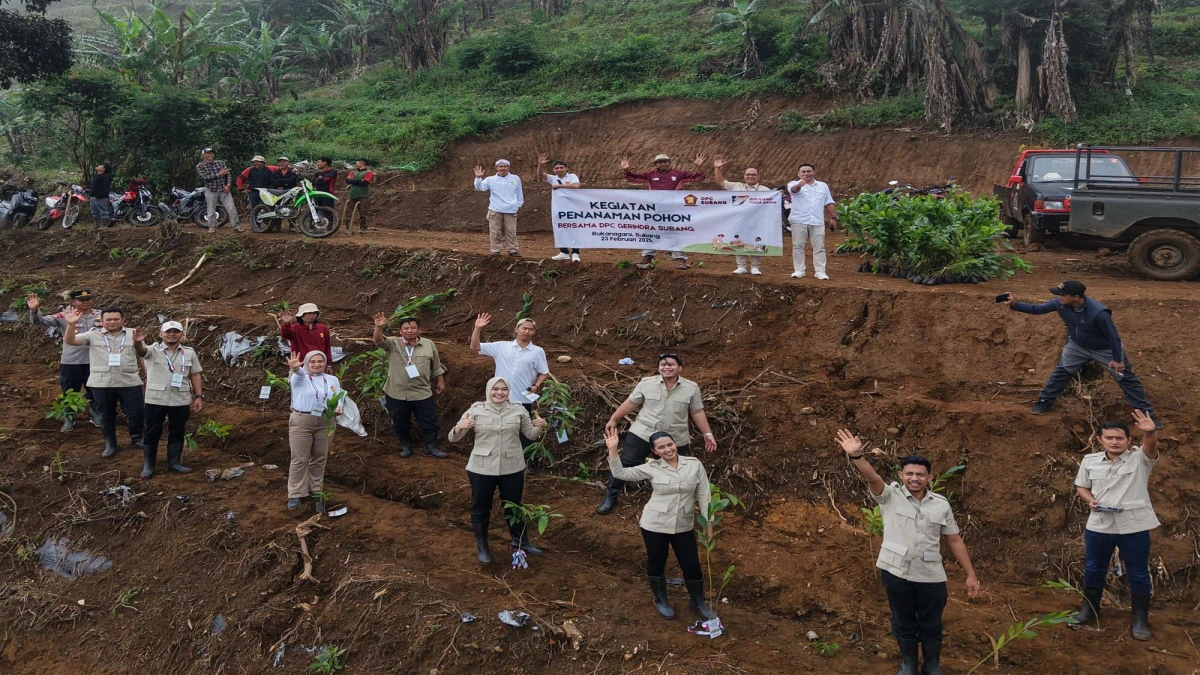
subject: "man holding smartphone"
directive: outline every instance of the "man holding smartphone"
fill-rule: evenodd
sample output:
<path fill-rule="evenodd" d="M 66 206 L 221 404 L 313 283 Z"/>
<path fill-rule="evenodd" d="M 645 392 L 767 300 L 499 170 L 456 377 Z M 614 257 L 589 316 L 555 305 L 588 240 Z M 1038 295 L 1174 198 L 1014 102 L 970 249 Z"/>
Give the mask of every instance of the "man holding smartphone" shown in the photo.
<path fill-rule="evenodd" d="M 1068 280 L 1049 290 L 1055 297 L 1046 302 L 1038 304 L 1019 302 L 1011 292 L 997 297 L 997 302 L 1004 302 L 1014 311 L 1037 315 L 1057 312 L 1068 329 L 1068 340 L 1063 349 L 1058 365 L 1049 377 L 1031 412 L 1036 415 L 1043 415 L 1052 408 L 1055 400 L 1065 389 L 1072 377 L 1090 361 L 1097 361 L 1112 375 L 1122 389 L 1126 401 L 1136 410 L 1145 411 L 1161 430 L 1162 425 L 1154 414 L 1142 384 L 1133 371 L 1111 315 L 1111 310 L 1085 295 L 1086 287 L 1080 281 Z"/>
<path fill-rule="evenodd" d="M 1102 423 L 1096 432 L 1104 451 L 1086 455 L 1081 461 L 1075 484 L 1078 496 L 1088 505 L 1090 512 L 1085 531 L 1084 603 L 1075 617 L 1078 626 L 1099 625 L 1100 608 L 1110 561 L 1114 550 L 1118 548 L 1130 584 L 1131 600 L 1131 634 L 1134 639 L 1144 641 L 1151 639 L 1148 622 L 1151 587 L 1149 569 L 1150 531 L 1160 525 L 1153 510 L 1148 490 L 1149 475 L 1160 458 L 1154 421 L 1148 414 L 1135 410 L 1133 414 L 1137 428 L 1144 434 L 1142 447 L 1133 446 L 1129 428 L 1120 422 L 1110 421 Z"/>

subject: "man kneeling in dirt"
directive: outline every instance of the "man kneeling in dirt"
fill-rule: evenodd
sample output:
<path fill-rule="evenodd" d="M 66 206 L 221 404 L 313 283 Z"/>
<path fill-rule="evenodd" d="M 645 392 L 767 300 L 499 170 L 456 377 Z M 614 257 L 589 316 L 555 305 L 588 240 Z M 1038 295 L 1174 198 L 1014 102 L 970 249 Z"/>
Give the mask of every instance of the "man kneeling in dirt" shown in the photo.
<path fill-rule="evenodd" d="M 897 675 L 941 675 L 940 652 L 943 631 L 942 614 L 947 601 L 946 575 L 940 551 L 940 540 L 943 535 L 960 566 L 965 570 L 968 597 L 974 598 L 981 589 L 947 498 L 928 489 L 932 474 L 930 462 L 922 456 L 912 455 L 900 459 L 900 474 L 904 484 L 894 483 L 887 485 L 864 457 L 863 442 L 845 429 L 837 431 L 837 440 L 856 469 L 868 482 L 871 497 L 879 504 L 884 526 L 882 547 L 876 564 L 891 607 L 891 627 L 899 647 L 902 663 Z M 918 671 L 918 641 L 924 656 L 924 669 Z"/>
<path fill-rule="evenodd" d="M 1150 531 L 1160 525 L 1152 507 L 1148 490 L 1149 475 L 1160 457 L 1157 441 L 1155 421 L 1146 413 L 1134 411 L 1133 416 L 1143 436 L 1142 447 L 1131 446 L 1132 440 L 1128 427 L 1118 422 L 1104 422 L 1096 432 L 1104 451 L 1086 455 L 1081 461 L 1075 481 L 1077 493 L 1090 510 L 1085 532 L 1084 604 L 1074 617 L 1080 627 L 1099 624 L 1100 607 L 1112 553 L 1118 548 L 1129 580 L 1131 605 L 1131 636 L 1137 640 L 1149 640 L 1148 615 L 1151 593 L 1149 567 Z"/>

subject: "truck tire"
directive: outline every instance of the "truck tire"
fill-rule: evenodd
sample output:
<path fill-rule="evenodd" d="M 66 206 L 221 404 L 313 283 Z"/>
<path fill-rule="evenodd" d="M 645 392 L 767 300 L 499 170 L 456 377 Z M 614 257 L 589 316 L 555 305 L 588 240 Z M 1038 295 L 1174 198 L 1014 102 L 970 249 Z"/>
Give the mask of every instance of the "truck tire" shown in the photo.
<path fill-rule="evenodd" d="M 1129 246 L 1128 255 L 1131 265 L 1142 275 L 1157 280 L 1175 281 L 1188 279 L 1200 272 L 1200 240 L 1183 231 L 1167 229 L 1149 231 L 1137 237 Z"/>
<path fill-rule="evenodd" d="M 1031 213 L 1026 213 L 1023 218 L 1022 231 L 1023 241 L 1027 247 L 1036 244 L 1042 244 L 1045 240 L 1045 236 L 1044 232 L 1036 223 L 1035 219 Z"/>

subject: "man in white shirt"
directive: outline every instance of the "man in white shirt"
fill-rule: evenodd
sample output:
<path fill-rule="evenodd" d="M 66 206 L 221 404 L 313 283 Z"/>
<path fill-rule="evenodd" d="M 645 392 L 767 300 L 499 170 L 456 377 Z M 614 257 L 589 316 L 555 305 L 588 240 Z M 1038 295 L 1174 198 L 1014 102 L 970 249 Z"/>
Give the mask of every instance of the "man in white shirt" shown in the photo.
<path fill-rule="evenodd" d="M 815 169 L 812 164 L 802 163 L 798 171 L 799 180 L 788 182 L 787 189 L 791 195 L 792 204 L 788 221 L 792 232 L 794 273 L 791 278 L 802 278 L 806 276 L 805 263 L 805 244 L 811 241 L 813 252 L 813 265 L 816 279 L 827 280 L 824 243 L 826 219 L 830 222 L 831 229 L 835 230 L 838 222 L 834 202 L 827 184 L 815 180 Z"/>
<path fill-rule="evenodd" d="M 770 191 L 768 187 L 760 183 L 758 170 L 753 167 L 747 167 L 744 171 L 743 182 L 726 181 L 721 170 L 726 161 L 720 155 L 713 159 L 714 175 L 714 180 L 726 190 L 742 192 L 747 191 Z M 749 258 L 750 274 L 755 275 L 761 275 L 759 266 L 761 255 L 735 255 L 735 261 L 737 266 L 732 274 L 747 274 L 747 258 Z"/>
<path fill-rule="evenodd" d="M 496 173 L 484 179 L 484 168 L 478 165 L 474 167 L 474 189 L 481 192 L 490 192 L 487 218 L 489 225 L 490 247 L 491 255 L 501 255 L 502 246 L 506 247 L 510 256 L 519 257 L 517 237 L 517 213 L 524 203 L 522 183 L 519 177 L 510 173 L 510 162 L 505 159 L 498 159 L 495 164 Z"/>
<path fill-rule="evenodd" d="M 1133 416 L 1143 436 L 1143 446 L 1133 446 L 1129 428 L 1122 423 L 1111 421 L 1103 422 L 1096 432 L 1104 451 L 1086 455 L 1081 461 L 1075 482 L 1078 495 L 1091 511 L 1085 529 L 1084 601 L 1081 610 L 1074 617 L 1080 626 L 1099 625 L 1100 608 L 1110 561 L 1115 549 L 1119 549 L 1130 587 L 1131 635 L 1136 640 L 1149 640 L 1148 615 L 1151 593 L 1151 581 L 1149 571 L 1150 531 L 1160 525 L 1152 506 L 1148 490 L 1149 475 L 1160 458 L 1154 419 L 1146 412 L 1135 410 Z"/>
<path fill-rule="evenodd" d="M 542 386 L 549 375 L 548 363 L 544 349 L 531 343 L 536 334 L 536 324 L 532 319 L 526 318 L 519 320 L 514 330 L 515 340 L 481 343 L 481 332 L 491 321 L 490 313 L 482 313 L 477 317 L 471 337 L 471 349 L 494 360 L 495 366 L 494 377 L 504 378 L 508 382 L 510 390 L 509 400 L 525 407 L 532 414 Z M 522 435 L 521 441 L 524 448 L 530 441 Z"/>
<path fill-rule="evenodd" d="M 549 183 L 552 190 L 565 189 L 576 189 L 580 187 L 580 181 L 577 175 L 571 172 L 565 161 L 557 160 L 551 163 L 551 173 L 547 174 L 542 168 L 549 162 L 548 154 L 540 153 L 538 160 L 538 172 L 541 179 Z M 580 262 L 580 249 L 559 248 L 560 253 L 552 257 L 551 260 Z"/>

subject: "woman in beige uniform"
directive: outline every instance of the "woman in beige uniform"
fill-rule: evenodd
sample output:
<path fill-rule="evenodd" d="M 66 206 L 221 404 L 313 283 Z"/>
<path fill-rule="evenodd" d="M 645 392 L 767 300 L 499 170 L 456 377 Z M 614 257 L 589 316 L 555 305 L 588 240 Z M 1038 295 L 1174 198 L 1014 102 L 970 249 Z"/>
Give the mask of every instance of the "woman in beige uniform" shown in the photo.
<path fill-rule="evenodd" d="M 609 464 L 613 476 L 623 481 L 651 480 L 653 492 L 642 513 L 640 527 L 647 551 L 647 575 L 657 611 L 665 618 L 673 619 L 676 615 L 667 598 L 665 572 L 668 548 L 673 548 L 683 574 L 692 607 L 706 620 L 716 618 L 716 614 L 708 606 L 704 596 L 704 584 L 695 531 L 695 515 L 697 503 L 701 512 L 707 514 L 711 496 L 708 478 L 702 462 L 694 457 L 680 455 L 672 435 L 665 431 L 656 432 L 649 437 L 652 452 L 658 458 L 637 466 L 623 467 L 620 456 L 618 431 L 610 427 L 605 433 Z"/>
<path fill-rule="evenodd" d="M 531 419 L 530 414 L 523 406 L 509 401 L 510 385 L 503 377 L 493 377 L 487 384 L 485 400 L 472 404 L 448 435 L 450 442 L 458 442 L 474 429 L 475 441 L 466 469 L 472 490 L 471 520 L 477 543 L 479 562 L 491 563 L 487 534 L 494 493 L 499 490 L 501 500 L 521 505 L 526 467 L 520 435 L 535 440 L 542 435 L 547 422 L 542 418 Z M 512 539 L 511 548 L 524 550 L 528 554 L 537 555 L 543 552 L 530 544 L 523 524 L 509 524 Z"/>
<path fill-rule="evenodd" d="M 316 513 L 324 513 L 323 479 L 333 431 L 336 427 L 335 420 L 328 417 L 328 401 L 342 391 L 338 377 L 326 374 L 326 358 L 324 352 L 313 350 L 307 353 L 302 361 L 292 356 L 289 360 L 292 411 L 289 418 L 289 442 L 291 454 L 288 483 L 288 509 L 298 508 L 304 498 L 312 496 Z M 342 414 L 340 402 L 335 414 Z"/>

